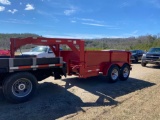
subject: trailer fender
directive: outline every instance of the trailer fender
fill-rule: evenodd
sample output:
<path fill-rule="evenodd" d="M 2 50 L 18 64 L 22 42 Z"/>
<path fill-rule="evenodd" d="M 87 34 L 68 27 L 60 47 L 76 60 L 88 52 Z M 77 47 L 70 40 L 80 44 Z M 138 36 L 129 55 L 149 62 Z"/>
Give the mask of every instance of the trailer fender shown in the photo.
<path fill-rule="evenodd" d="M 115 65 L 119 67 L 119 68 L 121 67 L 117 64 L 113 63 L 110 63 L 103 66 L 103 72 L 102 70 L 103 74 L 103 75 L 107 75 L 109 70 L 112 65 Z"/>

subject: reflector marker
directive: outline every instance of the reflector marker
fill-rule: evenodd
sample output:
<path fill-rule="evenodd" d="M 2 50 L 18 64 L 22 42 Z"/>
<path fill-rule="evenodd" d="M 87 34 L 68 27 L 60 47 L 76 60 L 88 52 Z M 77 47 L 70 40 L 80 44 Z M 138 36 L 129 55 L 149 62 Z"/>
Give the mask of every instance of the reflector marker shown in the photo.
<path fill-rule="evenodd" d="M 56 40 L 56 42 L 61 42 L 61 40 Z"/>
<path fill-rule="evenodd" d="M 13 67 L 14 65 L 13 58 L 9 58 L 9 67 Z M 13 72 L 12 68 L 11 70 L 10 68 L 10 72 Z"/>
<path fill-rule="evenodd" d="M 86 72 L 97 72 L 101 70 L 99 69 L 95 69 L 97 70 L 89 70 Z"/>
<path fill-rule="evenodd" d="M 41 40 L 41 42 L 47 42 L 47 40 Z"/>
<path fill-rule="evenodd" d="M 20 69 L 18 70 L 22 69 L 26 69 L 39 68 L 44 68 L 58 66 L 62 66 L 62 64 L 48 64 L 46 65 L 42 65 L 28 66 L 22 66 L 14 67 L 10 67 L 10 70 L 17 70 Z"/>

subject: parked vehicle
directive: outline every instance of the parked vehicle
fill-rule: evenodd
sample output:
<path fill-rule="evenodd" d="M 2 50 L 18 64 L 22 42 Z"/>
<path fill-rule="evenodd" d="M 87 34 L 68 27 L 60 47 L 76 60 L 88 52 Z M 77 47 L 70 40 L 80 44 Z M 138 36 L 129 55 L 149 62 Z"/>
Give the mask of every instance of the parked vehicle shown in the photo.
<path fill-rule="evenodd" d="M 150 48 L 150 49 L 147 53 L 143 54 L 142 59 L 141 65 L 144 67 L 148 64 L 155 64 L 160 65 L 160 47 L 156 47 L 154 48 Z"/>
<path fill-rule="evenodd" d="M 6 56 L 10 55 L 10 51 L 8 50 L 4 50 L 0 49 L 0 56 Z"/>
<path fill-rule="evenodd" d="M 28 52 L 23 52 L 22 55 L 33 55 L 34 57 L 34 55 L 38 58 L 48 58 L 55 57 L 55 55 L 52 50 L 51 50 L 49 46 L 38 46 L 36 47 L 35 47 Z"/>
<path fill-rule="evenodd" d="M 130 63 L 130 57 L 131 53 L 128 51 L 84 51 L 84 41 L 79 39 L 49 38 L 34 38 L 31 37 L 27 38 L 11 38 L 10 41 L 11 42 L 10 49 L 10 56 L 6 57 L 0 57 L 0 82 L 2 85 L 4 95 L 7 100 L 11 102 L 16 103 L 24 102 L 28 100 L 33 97 L 37 89 L 37 83 L 42 80 L 52 75 L 56 79 L 61 79 L 62 76 L 73 75 L 78 76 L 81 78 L 85 78 L 93 76 L 98 76 L 100 73 L 104 75 L 109 82 L 116 82 L 118 79 L 123 80 L 127 80 L 129 76 L 131 68 Z M 15 56 L 15 51 L 20 47 L 27 44 L 43 45 L 49 46 L 54 53 L 56 57 L 48 58 L 39 58 L 28 56 Z M 72 50 L 66 51 L 60 50 L 60 44 L 66 45 Z"/>
<path fill-rule="evenodd" d="M 142 50 L 132 50 L 131 53 L 131 59 L 132 63 L 138 63 L 139 60 L 141 60 L 142 56 L 145 52 Z"/>

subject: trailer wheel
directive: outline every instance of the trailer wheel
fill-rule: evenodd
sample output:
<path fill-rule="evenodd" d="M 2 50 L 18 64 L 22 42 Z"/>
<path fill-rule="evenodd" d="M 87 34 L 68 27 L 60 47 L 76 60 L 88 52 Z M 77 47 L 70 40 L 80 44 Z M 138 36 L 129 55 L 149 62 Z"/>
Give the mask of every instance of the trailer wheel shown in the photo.
<path fill-rule="evenodd" d="M 130 68 L 128 64 L 124 64 L 121 69 L 120 72 L 120 77 L 119 75 L 120 80 L 124 80 L 123 81 L 128 79 L 128 78 L 130 74 Z"/>
<path fill-rule="evenodd" d="M 137 63 L 138 63 L 138 57 L 135 57 L 135 58 L 134 62 Z"/>
<path fill-rule="evenodd" d="M 141 66 L 144 67 L 148 64 L 144 62 L 141 62 Z"/>
<path fill-rule="evenodd" d="M 117 65 L 112 65 L 109 70 L 108 73 L 108 81 L 112 83 L 117 82 L 117 81 L 119 77 L 119 69 Z"/>
<path fill-rule="evenodd" d="M 11 75 L 4 80 L 3 88 L 3 92 L 6 99 L 10 102 L 15 103 L 19 103 L 27 101 L 34 95 L 37 89 L 37 80 L 34 75 L 33 75 L 30 73 L 24 72 L 20 72 L 22 73 L 16 73 Z"/>

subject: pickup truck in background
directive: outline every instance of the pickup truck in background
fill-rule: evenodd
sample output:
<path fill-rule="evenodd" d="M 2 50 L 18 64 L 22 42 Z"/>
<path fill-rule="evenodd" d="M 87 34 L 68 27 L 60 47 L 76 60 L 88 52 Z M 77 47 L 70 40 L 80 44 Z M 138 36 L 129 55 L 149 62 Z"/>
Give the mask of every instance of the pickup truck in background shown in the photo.
<path fill-rule="evenodd" d="M 55 55 L 52 50 L 51 50 L 49 46 L 38 46 L 33 48 L 28 52 L 22 52 L 22 55 L 27 56 L 31 55 L 32 56 L 36 56 L 38 58 L 50 58 L 55 57 Z"/>
<path fill-rule="evenodd" d="M 144 67 L 149 63 L 150 64 L 155 64 L 160 65 L 160 47 L 155 48 L 157 47 L 153 48 L 150 48 L 150 49 L 147 53 L 143 54 L 142 59 L 141 65 Z"/>
<path fill-rule="evenodd" d="M 6 56 L 10 55 L 10 51 L 8 50 L 4 50 L 0 49 L 0 56 Z"/>
<path fill-rule="evenodd" d="M 145 52 L 142 50 L 133 50 L 129 51 L 131 52 L 131 59 L 132 63 L 138 63 L 139 60 L 141 60 L 142 56 Z"/>

